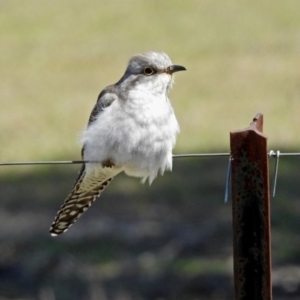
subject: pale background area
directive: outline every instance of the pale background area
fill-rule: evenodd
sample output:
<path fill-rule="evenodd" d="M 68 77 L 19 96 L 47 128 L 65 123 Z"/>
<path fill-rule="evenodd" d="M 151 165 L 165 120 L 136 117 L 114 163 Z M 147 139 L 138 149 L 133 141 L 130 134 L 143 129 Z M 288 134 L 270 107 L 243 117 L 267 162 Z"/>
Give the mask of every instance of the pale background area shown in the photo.
<path fill-rule="evenodd" d="M 170 96 L 181 126 L 176 152 L 193 151 L 209 151 L 229 148 L 229 131 L 243 128 L 257 112 L 265 113 L 265 133 L 269 136 L 270 144 L 292 149 L 300 145 L 300 137 L 298 133 L 300 101 L 300 1 L 271 1 L 251 3 L 236 1 L 117 1 L 10 1 L 1 0 L 0 5 L 0 41 L 1 45 L 0 66 L 0 140 L 1 144 L 0 153 L 1 160 L 78 158 L 80 147 L 77 142 L 78 133 L 86 126 L 88 117 L 100 91 L 106 86 L 117 81 L 122 75 L 129 59 L 133 54 L 150 50 L 167 52 L 175 63 L 185 65 L 188 71 L 176 75 L 176 82 Z"/>
<path fill-rule="evenodd" d="M 176 74 L 175 84 L 170 96 L 181 127 L 175 153 L 194 152 L 229 152 L 229 131 L 246 128 L 258 111 L 264 113 L 264 132 L 269 138 L 269 150 L 299 151 L 300 137 L 300 1 L 250 1 L 198 0 L 173 1 L 153 0 L 149 1 L 35 0 L 22 1 L 0 0 L 0 161 L 80 159 L 79 134 L 85 127 L 98 95 L 105 86 L 117 82 L 124 73 L 129 58 L 134 54 L 150 50 L 167 52 L 176 64 L 184 65 L 188 71 Z M 141 185 L 137 179 L 119 175 L 96 202 L 66 234 L 53 240 L 48 233 L 49 226 L 76 178 L 80 166 L 24 167 L 0 167 L 0 300 L 233 300 L 231 214 L 231 203 L 223 205 L 227 164 L 226 158 L 175 160 L 173 172 L 157 178 L 151 186 Z M 300 298 L 300 251 L 299 158 L 282 158 L 280 159 L 276 198 L 271 201 L 274 300 L 290 300 Z M 276 162 L 271 158 L 271 174 Z"/>

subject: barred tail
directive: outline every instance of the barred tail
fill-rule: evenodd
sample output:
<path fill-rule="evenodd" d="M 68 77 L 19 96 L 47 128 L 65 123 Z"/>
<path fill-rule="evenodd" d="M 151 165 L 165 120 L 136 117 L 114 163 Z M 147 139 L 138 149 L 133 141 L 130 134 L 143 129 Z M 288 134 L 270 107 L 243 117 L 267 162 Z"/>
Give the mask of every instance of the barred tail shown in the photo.
<path fill-rule="evenodd" d="M 83 165 L 81 170 L 72 190 L 57 214 L 54 221 L 51 226 L 49 230 L 52 236 L 56 236 L 66 231 L 70 226 L 74 224 L 77 220 L 91 205 L 95 200 L 103 191 L 113 178 L 118 172 L 108 172 L 106 168 L 101 170 L 97 173 L 94 172 L 86 173 L 85 166 Z"/>

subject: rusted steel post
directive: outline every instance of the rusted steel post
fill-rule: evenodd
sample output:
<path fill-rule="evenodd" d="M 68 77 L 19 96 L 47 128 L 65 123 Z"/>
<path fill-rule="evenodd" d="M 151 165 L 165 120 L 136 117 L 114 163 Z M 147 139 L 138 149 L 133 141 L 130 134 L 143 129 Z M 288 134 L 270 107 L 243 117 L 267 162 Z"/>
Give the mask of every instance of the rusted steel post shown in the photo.
<path fill-rule="evenodd" d="M 257 114 L 250 126 L 243 130 L 230 132 L 230 138 L 232 161 L 231 176 L 233 223 L 234 272 L 235 296 L 235 300 L 268 300 L 272 299 L 271 285 L 271 261 L 270 238 L 270 209 L 269 178 L 267 146 L 267 137 L 262 134 L 263 128 L 263 114 Z"/>

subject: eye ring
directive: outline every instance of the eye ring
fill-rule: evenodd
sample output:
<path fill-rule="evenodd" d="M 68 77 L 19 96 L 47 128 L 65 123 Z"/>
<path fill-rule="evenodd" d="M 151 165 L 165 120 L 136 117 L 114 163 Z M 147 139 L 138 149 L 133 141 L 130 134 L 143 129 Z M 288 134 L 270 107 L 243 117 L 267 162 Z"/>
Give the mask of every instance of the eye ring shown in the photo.
<path fill-rule="evenodd" d="M 143 71 L 146 76 L 149 76 L 154 74 L 155 72 L 153 68 L 148 66 L 149 67 L 145 67 Z"/>

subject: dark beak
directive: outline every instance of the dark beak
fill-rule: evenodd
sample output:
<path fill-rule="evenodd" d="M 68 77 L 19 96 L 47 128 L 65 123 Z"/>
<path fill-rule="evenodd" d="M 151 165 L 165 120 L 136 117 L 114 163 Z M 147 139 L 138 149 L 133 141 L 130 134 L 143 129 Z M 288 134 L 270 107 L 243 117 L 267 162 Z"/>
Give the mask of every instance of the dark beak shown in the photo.
<path fill-rule="evenodd" d="M 166 71 L 167 73 L 171 74 L 175 72 L 181 71 L 185 71 L 186 69 L 185 67 L 178 65 L 172 65 L 168 67 Z"/>

